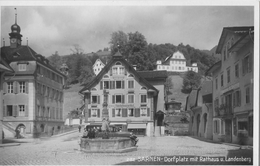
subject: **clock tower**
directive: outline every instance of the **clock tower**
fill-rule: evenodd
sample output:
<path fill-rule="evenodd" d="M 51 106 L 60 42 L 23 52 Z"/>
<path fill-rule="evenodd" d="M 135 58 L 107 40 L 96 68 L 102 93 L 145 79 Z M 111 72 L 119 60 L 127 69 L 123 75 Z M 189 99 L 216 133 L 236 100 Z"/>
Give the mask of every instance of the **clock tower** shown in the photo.
<path fill-rule="evenodd" d="M 22 35 L 20 33 L 21 29 L 19 25 L 17 23 L 17 12 L 15 15 L 15 25 L 14 23 L 11 27 L 11 33 L 9 33 L 10 39 L 10 48 L 16 48 L 20 46 L 21 44 L 22 39 L 21 41 L 21 39 Z M 16 8 L 15 9 L 16 11 Z"/>

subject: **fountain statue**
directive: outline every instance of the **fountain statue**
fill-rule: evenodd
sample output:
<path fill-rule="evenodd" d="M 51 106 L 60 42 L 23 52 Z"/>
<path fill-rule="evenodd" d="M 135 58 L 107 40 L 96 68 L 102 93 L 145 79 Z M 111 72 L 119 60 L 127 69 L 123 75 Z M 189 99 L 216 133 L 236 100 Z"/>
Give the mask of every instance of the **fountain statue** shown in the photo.
<path fill-rule="evenodd" d="M 105 89 L 104 91 L 103 89 L 104 99 L 102 114 L 102 128 L 101 126 L 102 134 L 102 139 L 109 139 L 109 116 L 107 106 L 108 106 L 107 101 L 108 97 L 108 93 Z"/>

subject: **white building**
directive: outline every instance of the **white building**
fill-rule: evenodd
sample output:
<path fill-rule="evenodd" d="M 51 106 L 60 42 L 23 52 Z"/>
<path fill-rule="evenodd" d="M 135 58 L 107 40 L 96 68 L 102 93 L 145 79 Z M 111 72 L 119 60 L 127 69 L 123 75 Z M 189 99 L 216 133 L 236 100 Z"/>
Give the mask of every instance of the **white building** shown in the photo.
<path fill-rule="evenodd" d="M 197 73 L 198 73 L 198 70 L 197 63 L 194 63 L 190 65 L 192 66 L 187 66 L 186 59 L 182 53 L 178 51 L 172 55 L 166 58 L 164 62 L 158 60 L 156 64 L 157 66 L 156 70 L 165 70 L 175 72 L 180 72 L 193 71 Z"/>
<path fill-rule="evenodd" d="M 93 66 L 93 70 L 96 76 L 97 75 L 98 75 L 100 71 L 104 68 L 105 64 L 99 59 L 97 59 L 94 64 Z"/>

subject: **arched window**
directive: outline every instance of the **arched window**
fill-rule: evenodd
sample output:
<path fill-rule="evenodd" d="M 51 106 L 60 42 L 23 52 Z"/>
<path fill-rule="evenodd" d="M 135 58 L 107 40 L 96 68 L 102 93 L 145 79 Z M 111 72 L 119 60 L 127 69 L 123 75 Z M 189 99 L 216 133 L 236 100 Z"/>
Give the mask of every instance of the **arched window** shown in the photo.
<path fill-rule="evenodd" d="M 129 74 L 128 77 L 132 77 L 133 78 L 134 77 L 133 74 Z"/>
<path fill-rule="evenodd" d="M 147 90 L 147 88 L 146 87 L 142 87 L 141 90 Z"/>
<path fill-rule="evenodd" d="M 121 62 L 116 62 L 115 65 L 122 65 Z"/>
<path fill-rule="evenodd" d="M 96 88 L 92 88 L 91 91 L 97 91 L 97 89 Z"/>
<path fill-rule="evenodd" d="M 104 75 L 103 78 L 109 78 L 109 76 L 108 75 Z"/>

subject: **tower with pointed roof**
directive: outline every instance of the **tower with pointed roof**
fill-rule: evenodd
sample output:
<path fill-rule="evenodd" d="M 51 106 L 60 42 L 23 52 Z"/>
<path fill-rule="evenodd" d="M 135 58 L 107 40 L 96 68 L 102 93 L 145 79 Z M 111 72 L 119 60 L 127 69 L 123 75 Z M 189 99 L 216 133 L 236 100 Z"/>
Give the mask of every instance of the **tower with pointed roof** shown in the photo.
<path fill-rule="evenodd" d="M 11 27 L 11 33 L 9 33 L 10 39 L 10 48 L 18 48 L 16 47 L 21 46 L 22 36 L 20 33 L 21 32 L 21 28 L 20 27 L 17 23 L 17 13 L 15 13 L 15 25 L 14 23 Z M 16 8 L 15 9 L 16 11 Z"/>

